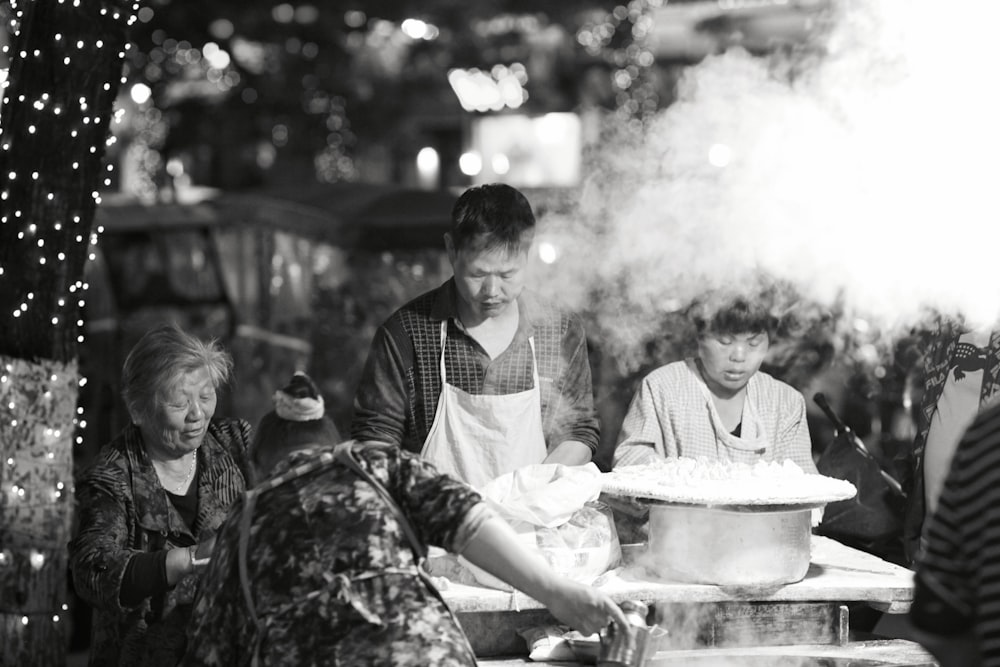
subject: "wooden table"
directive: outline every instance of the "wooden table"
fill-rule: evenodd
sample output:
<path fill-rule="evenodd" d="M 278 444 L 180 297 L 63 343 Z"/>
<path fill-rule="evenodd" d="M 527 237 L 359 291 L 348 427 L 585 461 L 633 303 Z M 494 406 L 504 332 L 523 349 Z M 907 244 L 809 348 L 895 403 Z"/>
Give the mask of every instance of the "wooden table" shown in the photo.
<path fill-rule="evenodd" d="M 802 582 L 766 588 L 733 588 L 659 580 L 627 560 L 623 566 L 603 575 L 595 584 L 617 601 L 640 600 L 655 606 L 656 621 L 667 627 L 685 624 L 687 628 L 671 628 L 672 649 L 688 649 L 696 646 L 737 647 L 788 645 L 846 645 L 849 641 L 849 606 L 860 603 L 890 614 L 907 612 L 913 595 L 913 574 L 909 570 L 821 536 L 812 536 L 810 566 Z M 480 656 L 517 655 L 527 653 L 518 628 L 556 622 L 538 602 L 526 596 L 481 587 L 450 583 L 443 593 Z"/>
<path fill-rule="evenodd" d="M 846 665 L 865 664 L 906 667 L 936 667 L 937 663 L 919 645 L 903 640 L 872 640 L 835 646 L 827 645 L 803 645 L 774 648 L 765 647 L 745 648 L 715 648 L 690 650 L 660 651 L 647 660 L 645 667 L 689 667 L 719 665 L 790 665 L 801 664 L 793 658 L 812 658 L 821 664 Z M 524 657 L 508 657 L 504 658 L 489 658 L 477 661 L 480 667 L 517 667 L 521 666 L 582 667 L 588 663 L 569 661 L 532 661 Z"/>

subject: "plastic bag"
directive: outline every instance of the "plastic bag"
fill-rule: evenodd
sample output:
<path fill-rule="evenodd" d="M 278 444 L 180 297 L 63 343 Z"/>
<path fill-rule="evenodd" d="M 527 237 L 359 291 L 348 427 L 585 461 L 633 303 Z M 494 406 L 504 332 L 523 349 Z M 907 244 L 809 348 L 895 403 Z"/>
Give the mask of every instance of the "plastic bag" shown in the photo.
<path fill-rule="evenodd" d="M 602 487 L 599 469 L 592 463 L 585 466 L 568 466 L 556 464 L 539 464 L 525 467 L 492 480 L 480 490 L 484 498 L 497 514 L 509 522 L 523 547 L 542 554 L 556 572 L 583 583 L 589 583 L 621 561 L 621 549 L 610 508 L 596 500 Z M 509 591 L 509 586 L 462 558 L 458 558 L 480 584 Z"/>
<path fill-rule="evenodd" d="M 529 654 L 529 659 L 533 661 L 571 661 L 576 657 L 572 649 L 564 638 L 565 634 L 570 631 L 570 627 L 557 625 L 547 625 L 523 628 L 517 631 L 526 642 Z"/>
<path fill-rule="evenodd" d="M 480 491 L 486 501 L 499 514 L 510 522 L 520 521 L 537 526 L 554 527 L 564 523 L 587 502 L 597 499 L 602 487 L 601 472 L 594 463 L 581 466 L 569 466 L 558 464 L 538 464 L 530 465 L 500 476 L 487 483 Z"/>

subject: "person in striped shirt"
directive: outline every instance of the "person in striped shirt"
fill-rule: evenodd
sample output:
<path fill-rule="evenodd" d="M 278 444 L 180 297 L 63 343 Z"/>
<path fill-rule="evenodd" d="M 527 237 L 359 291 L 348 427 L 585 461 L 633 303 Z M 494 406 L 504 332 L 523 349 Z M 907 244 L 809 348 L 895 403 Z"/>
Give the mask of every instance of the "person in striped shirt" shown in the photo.
<path fill-rule="evenodd" d="M 1000 404 L 995 404 L 978 414 L 958 444 L 935 511 L 925 529 L 926 543 L 917 558 L 914 599 L 910 612 L 910 621 L 918 633 L 916 637 L 940 662 L 942 667 L 966 667 L 1000 665 Z"/>

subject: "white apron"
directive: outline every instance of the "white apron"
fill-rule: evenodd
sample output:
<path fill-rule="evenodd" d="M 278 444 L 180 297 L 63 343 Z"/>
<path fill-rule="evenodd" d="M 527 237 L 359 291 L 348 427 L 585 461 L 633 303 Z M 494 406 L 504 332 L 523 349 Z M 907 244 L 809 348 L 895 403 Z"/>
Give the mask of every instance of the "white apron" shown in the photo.
<path fill-rule="evenodd" d="M 542 424 L 540 387 L 533 338 L 528 337 L 532 353 L 533 388 L 525 391 L 503 395 L 477 395 L 468 393 L 447 383 L 444 357 L 447 334 L 447 320 L 441 323 L 441 350 L 440 367 L 441 391 L 432 425 L 421 451 L 422 457 L 433 463 L 441 472 L 448 473 L 478 489 L 494 478 L 527 465 L 541 463 L 547 454 Z"/>

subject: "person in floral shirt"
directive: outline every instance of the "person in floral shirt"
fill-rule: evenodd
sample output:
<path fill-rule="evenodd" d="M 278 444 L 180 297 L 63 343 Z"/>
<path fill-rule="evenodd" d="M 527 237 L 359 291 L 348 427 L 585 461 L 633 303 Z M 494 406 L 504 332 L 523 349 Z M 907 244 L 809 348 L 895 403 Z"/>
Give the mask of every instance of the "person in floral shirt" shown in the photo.
<path fill-rule="evenodd" d="M 276 409 L 261 421 L 251 453 L 257 465 L 272 474 L 244 496 L 220 530 L 217 545 L 191 622 L 186 665 L 315 665 L 472 666 L 477 661 L 461 629 L 434 586 L 419 567 L 420 545 L 431 544 L 457 552 L 548 606 L 554 616 L 588 634 L 612 621 L 626 622 L 619 607 L 604 593 L 553 574 L 544 560 L 520 549 L 508 524 L 491 513 L 473 488 L 437 471 L 433 465 L 391 444 L 350 441 L 337 445 L 336 431 L 325 417 L 322 398 L 309 378 L 299 375 L 276 396 Z M 368 476 L 385 489 L 401 513 L 397 516 Z M 413 528 L 416 546 L 407 539 L 407 525 Z"/>
<path fill-rule="evenodd" d="M 907 493 L 907 501 L 904 509 L 902 535 L 904 553 L 909 566 L 915 564 L 926 542 L 925 529 L 934 511 L 954 454 L 963 433 L 978 413 L 1000 399 L 1000 322 L 972 324 L 961 319 L 937 315 L 933 326 L 917 331 L 913 337 L 914 345 L 919 354 L 915 380 L 921 389 L 919 408 L 915 413 L 916 434 L 910 446 L 900 448 L 894 461 L 903 473 L 902 483 Z"/>
<path fill-rule="evenodd" d="M 164 325 L 147 332 L 131 350 L 123 366 L 123 395 L 133 423 L 107 445 L 77 483 L 79 531 L 68 547 L 75 591 L 94 608 L 89 665 L 175 666 L 184 653 L 187 625 L 200 574 L 214 543 L 214 532 L 226 516 L 233 501 L 244 491 L 250 472 L 246 451 L 252 436 L 249 422 L 214 417 L 217 388 L 230 378 L 232 358 L 214 342 L 204 342 L 172 325 Z"/>

